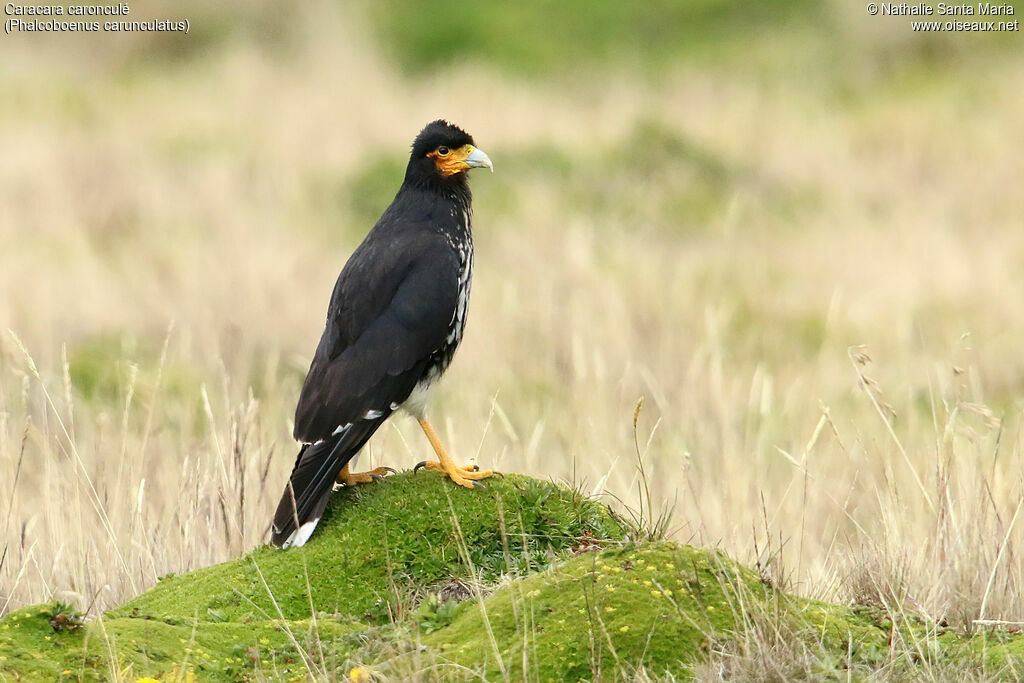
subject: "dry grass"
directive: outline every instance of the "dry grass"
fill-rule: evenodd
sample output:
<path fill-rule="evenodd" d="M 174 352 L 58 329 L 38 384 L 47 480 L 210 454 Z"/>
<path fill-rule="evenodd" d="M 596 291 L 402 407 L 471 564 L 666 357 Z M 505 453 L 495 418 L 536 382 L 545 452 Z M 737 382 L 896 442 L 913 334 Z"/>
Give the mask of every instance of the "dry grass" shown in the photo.
<path fill-rule="evenodd" d="M 848 92 L 802 76 L 801 68 L 682 67 L 655 84 L 612 71 L 603 82 L 524 82 L 469 64 L 412 80 L 399 75 L 351 19 L 319 5 L 296 17 L 308 40 L 283 57 L 246 42 L 215 51 L 197 68 L 124 67 L 116 54 L 82 52 L 89 43 L 69 41 L 43 57 L 28 38 L 7 39 L 0 106 L 0 328 L 13 330 L 0 341 L 0 513 L 5 530 L 0 583 L 0 611 L 56 596 L 97 612 L 143 590 L 164 574 L 218 562 L 260 542 L 294 456 L 289 419 L 335 275 L 367 225 L 353 225 L 342 196 L 347 180 L 377 160 L 398 158 L 422 123 L 442 114 L 464 124 L 496 161 L 496 175 L 477 178 L 477 273 L 468 336 L 433 410 L 453 451 L 491 467 L 579 481 L 635 507 L 639 501 L 631 419 L 638 396 L 647 396 L 639 443 L 654 500 L 674 507 L 672 535 L 679 540 L 720 546 L 743 561 L 760 560 L 802 594 L 909 610 L 970 628 L 976 619 L 1024 620 L 1024 470 L 1021 443 L 1024 234 L 1024 169 L 1019 162 L 1024 60 L 1018 52 L 945 63 L 939 75 L 898 70 L 854 52 L 842 73 Z M 650 152 L 633 133 L 651 123 L 710 152 L 734 170 L 698 221 L 671 203 L 701 169 L 672 159 L 648 173 L 641 162 Z M 558 149 L 617 210 L 595 213 L 547 172 L 524 168 L 502 179 L 503 156 Z M 408 467 L 428 448 L 409 421 L 397 420 L 371 442 L 369 460 Z M 880 52 L 898 50 L 900 38 L 884 35 L 859 44 Z"/>

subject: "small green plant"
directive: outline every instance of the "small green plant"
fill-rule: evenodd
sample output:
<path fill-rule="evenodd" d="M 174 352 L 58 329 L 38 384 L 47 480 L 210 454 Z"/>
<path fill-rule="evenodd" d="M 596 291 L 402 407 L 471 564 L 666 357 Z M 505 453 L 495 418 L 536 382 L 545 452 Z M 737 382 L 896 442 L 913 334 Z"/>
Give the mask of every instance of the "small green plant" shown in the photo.
<path fill-rule="evenodd" d="M 414 619 L 424 634 L 428 634 L 451 624 L 458 612 L 460 603 L 453 599 L 446 599 L 437 594 L 430 594 L 421 603 L 414 614 Z"/>
<path fill-rule="evenodd" d="M 48 613 L 50 625 L 55 632 L 72 631 L 80 629 L 84 623 L 84 615 L 72 605 L 67 604 L 60 602 L 55 602 L 50 609 Z"/>
<path fill-rule="evenodd" d="M 656 514 L 650 490 L 649 475 L 644 459 L 647 446 L 642 450 L 639 444 L 638 424 L 644 401 L 641 395 L 635 406 L 632 423 L 634 452 L 636 457 L 639 474 L 638 489 L 639 504 L 636 509 L 626 508 L 632 532 L 631 536 L 639 541 L 656 541 L 665 539 L 671 522 L 673 510 L 671 506 L 662 506 Z M 649 447 L 654 431 L 653 429 L 646 445 Z"/>

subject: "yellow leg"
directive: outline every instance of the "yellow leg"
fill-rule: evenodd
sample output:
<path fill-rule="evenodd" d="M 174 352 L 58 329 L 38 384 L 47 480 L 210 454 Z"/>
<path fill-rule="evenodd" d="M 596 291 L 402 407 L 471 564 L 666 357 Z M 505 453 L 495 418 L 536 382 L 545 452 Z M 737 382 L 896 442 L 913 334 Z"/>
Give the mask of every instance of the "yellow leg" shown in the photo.
<path fill-rule="evenodd" d="M 426 469 L 444 472 L 455 483 L 468 488 L 473 488 L 476 480 L 482 479 L 492 476 L 493 472 L 489 470 L 480 471 L 476 466 L 469 468 L 456 465 L 443 446 L 429 421 L 425 417 L 418 419 L 420 425 L 426 435 L 438 457 L 438 461 L 425 461 L 417 464 L 415 471 L 422 467 Z"/>
<path fill-rule="evenodd" d="M 379 467 L 369 471 L 361 473 L 351 473 L 347 462 L 337 477 L 337 483 L 342 484 L 349 487 L 381 480 L 386 474 L 395 473 L 395 470 L 389 467 Z"/>

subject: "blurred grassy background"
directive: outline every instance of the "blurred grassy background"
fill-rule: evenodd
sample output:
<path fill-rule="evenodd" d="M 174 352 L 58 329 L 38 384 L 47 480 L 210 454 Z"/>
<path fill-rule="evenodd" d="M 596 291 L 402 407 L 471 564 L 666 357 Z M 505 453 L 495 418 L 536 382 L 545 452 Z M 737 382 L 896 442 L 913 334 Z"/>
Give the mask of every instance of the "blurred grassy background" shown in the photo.
<path fill-rule="evenodd" d="M 904 599 L 939 617 L 1024 619 L 1018 513 L 1024 479 L 1019 432 L 1024 383 L 1022 266 L 1024 63 L 1019 34 L 915 34 L 906 18 L 868 17 L 860 4 L 798 1 L 579 2 L 483 3 L 234 3 L 164 2 L 132 6 L 133 18 L 190 18 L 191 34 L 13 35 L 0 39 L 0 327 L 12 330 L 34 360 L 38 376 L 12 334 L 0 341 L 0 512 L 5 515 L 0 611 L 57 595 L 100 610 L 132 595 L 164 575 L 222 560 L 260 542 L 293 460 L 292 412 L 337 271 L 399 186 L 409 143 L 425 122 L 444 116 L 466 127 L 495 162 L 496 174 L 474 176 L 477 270 L 467 338 L 433 408 L 454 453 L 489 466 L 568 480 L 633 507 L 638 503 L 632 408 L 645 395 L 638 436 L 657 503 L 674 509 L 675 538 L 723 547 L 743 561 L 759 560 L 806 594 L 859 600 Z M 399 418 L 375 437 L 364 460 L 409 467 L 428 451 L 414 424 Z"/>

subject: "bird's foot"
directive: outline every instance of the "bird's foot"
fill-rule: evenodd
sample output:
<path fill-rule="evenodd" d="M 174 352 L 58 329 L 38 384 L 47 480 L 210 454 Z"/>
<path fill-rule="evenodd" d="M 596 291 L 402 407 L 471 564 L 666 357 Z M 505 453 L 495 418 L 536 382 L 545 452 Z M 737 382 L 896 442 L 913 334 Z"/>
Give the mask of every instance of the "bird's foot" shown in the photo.
<path fill-rule="evenodd" d="M 424 469 L 443 472 L 455 483 L 468 488 L 472 488 L 484 485 L 479 483 L 479 480 L 492 476 L 494 473 L 490 470 L 480 470 L 476 464 L 469 467 L 458 466 L 452 463 L 447 468 L 444 463 L 437 461 L 424 461 L 417 464 L 414 469 L 414 472 L 422 468 Z"/>
<path fill-rule="evenodd" d="M 394 474 L 396 471 L 392 468 L 384 466 L 360 473 L 353 473 L 349 471 L 348 465 L 346 465 L 339 474 L 336 481 L 348 487 L 380 481 L 388 474 Z"/>

